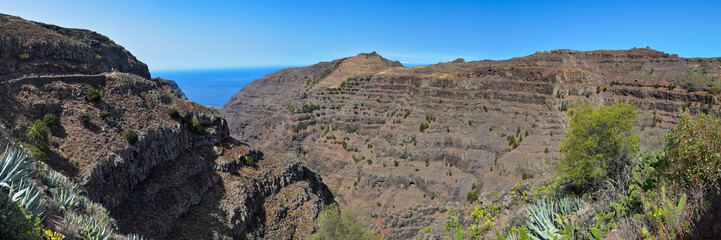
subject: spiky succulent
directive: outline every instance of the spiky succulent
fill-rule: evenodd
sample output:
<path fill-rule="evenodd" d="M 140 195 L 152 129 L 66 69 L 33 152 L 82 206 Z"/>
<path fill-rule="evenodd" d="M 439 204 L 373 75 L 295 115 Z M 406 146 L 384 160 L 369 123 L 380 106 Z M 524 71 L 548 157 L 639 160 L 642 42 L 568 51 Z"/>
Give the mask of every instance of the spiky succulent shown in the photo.
<path fill-rule="evenodd" d="M 33 184 L 29 182 L 23 181 L 16 187 L 12 187 L 10 193 L 10 201 L 16 203 L 25 208 L 27 213 L 32 214 L 31 216 L 38 219 L 42 220 L 44 217 L 44 201 L 40 197 L 40 190 Z"/>
<path fill-rule="evenodd" d="M 563 224 L 554 220 L 559 216 L 568 216 L 578 211 L 581 205 L 581 199 L 576 197 L 557 197 L 559 198 L 544 199 L 531 206 L 526 211 L 526 225 L 532 238 L 543 239 L 560 239 L 562 236 L 558 234 L 559 230 L 564 229 Z"/>
<path fill-rule="evenodd" d="M 0 164 L 0 187 L 4 185 L 7 189 L 11 186 L 19 184 L 25 177 L 27 173 L 28 168 L 25 159 L 25 154 L 22 150 L 8 145 L 2 158 Z"/>

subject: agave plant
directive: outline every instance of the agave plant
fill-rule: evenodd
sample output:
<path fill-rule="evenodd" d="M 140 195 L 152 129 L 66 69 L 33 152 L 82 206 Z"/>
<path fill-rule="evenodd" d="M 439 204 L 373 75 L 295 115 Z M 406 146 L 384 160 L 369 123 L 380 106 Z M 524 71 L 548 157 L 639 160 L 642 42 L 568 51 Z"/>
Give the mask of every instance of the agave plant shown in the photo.
<path fill-rule="evenodd" d="M 561 239 L 570 232 L 569 226 L 575 228 L 574 224 L 568 225 L 567 221 L 559 221 L 559 219 L 563 219 L 579 210 L 581 203 L 581 199 L 576 197 L 562 197 L 564 198 L 546 199 L 541 201 L 531 206 L 526 211 L 527 220 L 526 221 L 526 225 L 533 239 L 543 239 L 547 240 L 554 239 Z"/>
<path fill-rule="evenodd" d="M 53 198 L 61 207 L 67 211 L 68 210 L 72 209 L 76 204 L 76 199 L 75 201 L 76 194 L 72 191 L 68 189 L 64 188 L 62 188 L 53 194 Z"/>
<path fill-rule="evenodd" d="M 555 201 L 546 199 L 539 202 L 529 207 L 529 208 L 526 212 L 526 218 L 527 216 L 526 225 L 532 234 L 533 232 L 535 236 L 541 239 L 554 239 L 559 237 L 559 235 L 555 233 L 559 230 L 554 223 L 554 219 Z"/>
<path fill-rule="evenodd" d="M 40 197 L 40 190 L 36 188 L 34 184 L 27 182 L 21 182 L 17 188 L 11 188 L 10 197 L 12 202 L 18 203 L 21 206 L 25 208 L 28 213 L 32 214 L 32 216 L 41 220 L 42 222 L 44 211 L 44 201 Z"/>
<path fill-rule="evenodd" d="M 144 240 L 146 239 L 142 236 L 137 234 L 131 234 L 127 236 L 127 239 L 130 240 Z"/>
<path fill-rule="evenodd" d="M 50 171 L 47 178 L 46 177 L 45 184 L 50 188 L 56 188 L 62 186 L 68 186 L 69 182 L 67 178 L 63 175 L 59 173 L 54 171 Z"/>
<path fill-rule="evenodd" d="M 0 163 L 0 187 L 10 188 L 10 186 L 18 184 L 24 179 L 27 174 L 28 166 L 27 168 L 27 163 L 25 160 L 25 154 L 22 150 L 8 145 Z"/>

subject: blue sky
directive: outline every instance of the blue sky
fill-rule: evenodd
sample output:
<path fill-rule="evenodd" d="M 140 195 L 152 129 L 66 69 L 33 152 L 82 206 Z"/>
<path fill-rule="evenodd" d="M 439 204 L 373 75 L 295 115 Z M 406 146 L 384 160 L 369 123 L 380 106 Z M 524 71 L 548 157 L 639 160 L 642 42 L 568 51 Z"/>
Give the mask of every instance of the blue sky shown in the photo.
<path fill-rule="evenodd" d="M 647 46 L 684 57 L 708 57 L 721 56 L 721 48 L 718 43 L 721 38 L 721 3 L 713 1 L 440 1 L 222 1 L 164 1 L 142 0 L 104 1 L 80 0 L 46 1 L 30 0 L 16 1 L 0 0 L 0 12 L 66 27 L 91 29 L 107 36 L 125 47 L 153 70 L 223 68 L 284 65 L 306 65 L 354 55 L 360 52 L 376 51 L 387 58 L 407 63 L 433 63 L 462 57 L 467 60 L 500 59 L 529 55 L 537 51 L 560 49 L 590 50 L 601 49 L 624 49 Z"/>

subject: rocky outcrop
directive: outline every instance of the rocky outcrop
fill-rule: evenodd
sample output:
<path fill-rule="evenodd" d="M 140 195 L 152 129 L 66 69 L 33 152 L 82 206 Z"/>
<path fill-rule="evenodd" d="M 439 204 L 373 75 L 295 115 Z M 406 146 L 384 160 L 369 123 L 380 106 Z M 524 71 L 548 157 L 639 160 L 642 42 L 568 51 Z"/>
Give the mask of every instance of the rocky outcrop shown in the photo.
<path fill-rule="evenodd" d="M 5 54 L 0 62 L 0 140 L 1 144 L 7 135 L 33 151 L 34 157 L 70 178 L 81 187 L 83 195 L 107 208 L 120 233 L 138 233 L 150 239 L 203 239 L 214 238 L 251 239 L 260 238 L 289 239 L 301 237 L 310 233 L 314 221 L 326 205 L 334 202 L 334 197 L 318 176 L 295 158 L 260 151 L 230 138 L 226 120 L 214 109 L 186 100 L 175 84 L 162 78 L 150 79 L 146 67 L 125 50 L 105 37 L 86 30 L 67 29 L 0 15 L 0 54 Z M 53 114 L 58 120 L 49 127 L 52 140 L 48 147 L 42 150 L 25 139 L 28 126 L 48 114 Z M 122 133 L 132 130 L 138 134 L 137 142 Z M 54 60 L 68 65 L 48 67 Z M 88 92 L 99 92 L 99 98 L 89 98 Z M 61 218 L 57 224 L 60 229 L 63 223 Z"/>
<path fill-rule="evenodd" d="M 150 74 L 146 65 L 138 60 L 129 52 L 121 46 L 116 44 L 107 37 L 91 31 L 78 29 L 69 29 L 47 24 L 29 21 L 16 17 L 0 14 L 0 59 L 0 79 L 7 79 L 28 74 L 95 74 L 105 72 L 110 72 L 114 70 L 136 74 L 145 78 L 150 78 Z"/>
<path fill-rule="evenodd" d="M 663 135 L 685 113 L 718 112 L 717 95 L 673 86 L 686 86 L 691 79 L 689 72 L 698 71 L 709 77 L 721 73 L 721 59 L 688 59 L 649 49 L 611 50 L 589 51 L 556 50 L 503 61 L 458 61 L 408 68 L 370 61 L 366 64 L 377 64 L 374 71 L 343 71 L 343 64 L 354 57 L 336 60 L 320 65 L 282 70 L 253 82 L 238 92 L 220 111 L 228 120 L 232 136 L 266 150 L 305 153 L 310 167 L 324 173 L 323 178 L 342 206 L 352 209 L 366 224 L 401 209 L 447 201 L 463 202 L 474 183 L 483 191 L 498 188 L 509 188 L 517 182 L 534 182 L 553 174 L 551 166 L 560 156 L 558 145 L 563 138 L 568 106 L 579 103 L 603 104 L 623 101 L 636 104 L 640 110 L 638 128 L 641 132 L 642 152 L 659 150 L 663 145 Z M 314 74 L 321 74 L 324 69 L 333 69 L 328 77 L 341 70 L 346 77 L 339 82 L 309 81 Z M 403 239 L 410 236 L 404 233 L 384 236 Z M 523 179 L 524 173 L 536 178 Z"/>

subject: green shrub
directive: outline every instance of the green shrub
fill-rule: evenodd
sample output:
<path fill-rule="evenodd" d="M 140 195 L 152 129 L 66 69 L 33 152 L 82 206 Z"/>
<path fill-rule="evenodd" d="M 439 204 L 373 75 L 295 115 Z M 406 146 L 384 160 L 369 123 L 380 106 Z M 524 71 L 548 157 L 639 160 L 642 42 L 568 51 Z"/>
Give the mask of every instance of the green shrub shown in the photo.
<path fill-rule="evenodd" d="M 317 232 L 309 236 L 308 239 L 315 240 L 346 239 L 355 239 L 359 240 L 374 239 L 379 239 L 379 236 L 374 235 L 367 231 L 363 225 L 357 220 L 355 218 L 350 211 L 341 211 L 336 203 L 327 206 L 324 212 L 316 221 Z"/>
<path fill-rule="evenodd" d="M 668 168 L 665 175 L 676 185 L 679 185 L 687 189 L 698 186 L 720 187 L 719 181 L 719 177 L 721 173 L 721 143 L 721 120 L 715 116 L 705 114 L 701 114 L 695 117 L 687 116 L 682 117 L 678 125 L 669 131 L 666 137 L 666 143 L 665 150 L 668 163 Z"/>
<path fill-rule="evenodd" d="M 49 136 L 49 132 L 44 122 L 40 120 L 36 120 L 28 129 L 26 134 L 28 142 L 29 142 L 39 147 L 46 147 L 50 140 Z"/>
<path fill-rule="evenodd" d="M 101 99 L 101 95 L 100 92 L 92 87 L 91 87 L 87 90 L 86 95 L 86 100 L 92 102 L 96 102 L 100 100 Z"/>
<path fill-rule="evenodd" d="M 547 146 L 544 150 L 544 153 L 549 153 L 549 150 Z"/>
<path fill-rule="evenodd" d="M 57 122 L 57 118 L 56 117 L 54 114 L 47 114 L 43 116 L 43 121 L 46 126 L 50 127 L 54 126 Z"/>
<path fill-rule="evenodd" d="M 102 111 L 97 115 L 102 118 L 106 118 L 109 117 L 110 113 L 107 111 L 104 110 Z"/>
<path fill-rule="evenodd" d="M 89 123 L 89 122 L 91 119 L 90 115 L 85 113 L 78 115 L 77 119 L 82 123 L 84 124 Z"/>
<path fill-rule="evenodd" d="M 302 130 L 304 130 L 309 126 L 314 125 L 314 122 L 312 121 L 304 121 L 306 122 L 301 122 L 293 127 L 292 130 L 292 131 L 297 133 L 298 132 Z"/>
<path fill-rule="evenodd" d="M 179 118 L 180 116 L 179 111 L 175 108 L 170 107 L 172 108 L 166 108 L 166 113 L 171 117 L 175 119 Z"/>
<path fill-rule="evenodd" d="M 570 122 L 566 128 L 567 135 L 560 145 L 561 152 L 566 155 L 556 165 L 557 176 L 566 183 L 579 188 L 578 190 L 594 190 L 600 182 L 609 178 L 618 180 L 623 171 L 627 169 L 638 149 L 638 134 L 633 127 L 636 122 L 636 113 L 635 106 L 627 103 L 617 103 L 612 105 L 593 107 L 587 104 L 582 104 L 574 107 Z"/>
<path fill-rule="evenodd" d="M 132 144 L 136 143 L 138 139 L 138 135 L 136 131 L 132 129 L 127 129 L 123 131 L 121 135 L 128 141 L 128 143 L 132 145 Z"/>
<path fill-rule="evenodd" d="M 420 124 L 419 129 L 420 132 L 424 132 L 425 130 L 429 128 L 429 125 L 425 122 L 424 122 Z"/>
<path fill-rule="evenodd" d="M 472 203 L 476 201 L 479 197 L 479 193 L 477 191 L 473 190 L 467 193 L 467 201 L 470 203 Z"/>
<path fill-rule="evenodd" d="M 12 202 L 7 199 L 0 199 L 1 203 L 0 204 L 0 235 L 4 239 L 42 239 L 43 226 L 40 220 L 36 218 L 30 218 L 26 210 L 16 203 Z"/>
<path fill-rule="evenodd" d="M 669 90 L 672 90 L 676 88 L 678 86 L 674 83 L 670 83 L 668 87 Z"/>
<path fill-rule="evenodd" d="M 398 161 L 396 160 L 394 160 L 393 163 L 395 167 L 398 167 L 399 165 Z"/>
<path fill-rule="evenodd" d="M 192 118 L 190 122 L 187 126 L 189 131 L 196 134 L 203 134 L 205 131 L 204 127 L 202 125 L 196 117 Z"/>

